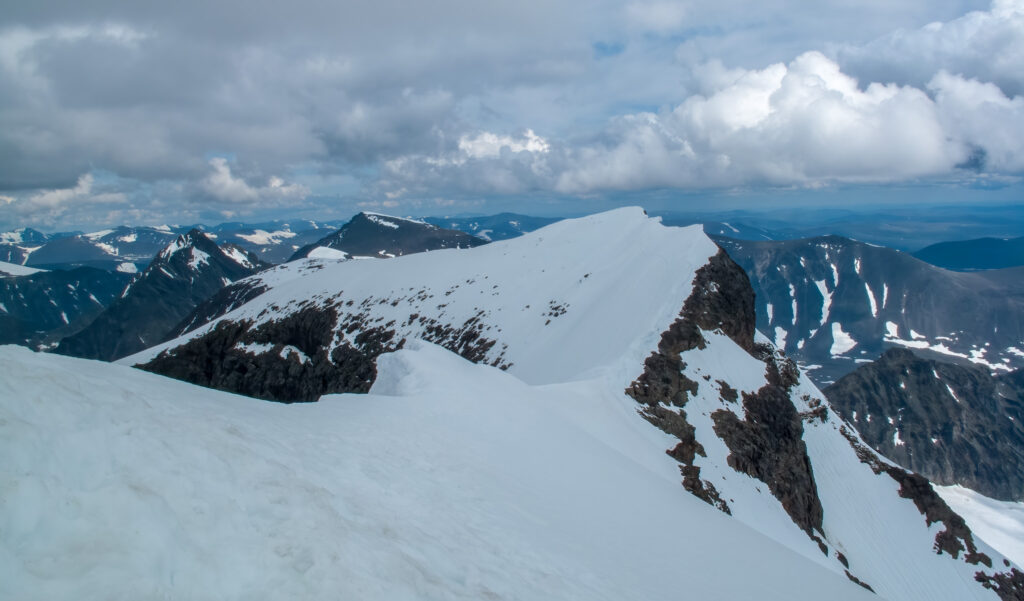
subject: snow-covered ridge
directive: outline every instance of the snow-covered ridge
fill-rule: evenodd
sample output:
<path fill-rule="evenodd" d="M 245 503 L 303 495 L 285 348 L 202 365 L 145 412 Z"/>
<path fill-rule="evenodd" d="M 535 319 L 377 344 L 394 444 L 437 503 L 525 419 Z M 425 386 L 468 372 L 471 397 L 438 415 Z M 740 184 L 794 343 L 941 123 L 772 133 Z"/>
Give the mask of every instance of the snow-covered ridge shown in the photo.
<path fill-rule="evenodd" d="M 630 381 L 667 322 L 671 323 L 691 291 L 694 272 L 719 250 L 697 227 L 667 228 L 636 207 L 557 223 L 515 239 L 464 250 L 444 250 L 403 256 L 385 261 L 297 262 L 296 267 L 271 270 L 250 278 L 270 290 L 218 321 L 250 320 L 258 326 L 308 306 L 331 307 L 340 314 L 334 330 L 335 344 L 344 344 L 353 337 L 342 324 L 360 322 L 366 327 L 385 327 L 394 333 L 394 340 L 423 336 L 433 327 L 477 332 L 481 341 L 494 341 L 480 360 L 509 367 L 513 373 L 531 383 L 557 382 L 580 377 L 593 370 L 617 365 L 623 387 Z M 139 364 L 214 329 L 216 321 L 189 334 L 126 359 Z"/>

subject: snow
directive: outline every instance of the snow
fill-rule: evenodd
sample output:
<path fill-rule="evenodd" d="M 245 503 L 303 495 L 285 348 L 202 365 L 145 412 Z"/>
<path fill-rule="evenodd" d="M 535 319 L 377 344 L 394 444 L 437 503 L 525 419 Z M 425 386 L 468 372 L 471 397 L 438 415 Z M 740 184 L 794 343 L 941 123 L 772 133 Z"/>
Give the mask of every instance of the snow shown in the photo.
<path fill-rule="evenodd" d="M 622 395 L 593 397 L 587 387 L 531 387 L 497 369 L 471 364 L 435 346 L 415 346 L 379 359 L 380 377 L 369 395 L 334 395 L 314 404 L 280 405 L 202 389 L 129 368 L 5 347 L 0 348 L 0 478 L 5 510 L 0 513 L 0 597 L 14 599 L 128 598 L 309 599 L 678 599 L 682 582 L 688 597 L 708 599 L 851 600 L 877 597 L 681 491 L 676 464 L 659 449 L 666 441 L 636 416 Z"/>
<path fill-rule="evenodd" d="M 313 259 L 343 260 L 348 258 L 348 254 L 343 251 L 327 247 L 316 247 L 308 253 L 308 258 Z"/>
<path fill-rule="evenodd" d="M 830 263 L 830 265 L 833 277 L 833 289 L 837 288 L 839 283 L 839 274 L 837 266 L 835 263 Z"/>
<path fill-rule="evenodd" d="M 854 268 L 855 272 L 859 277 L 861 274 L 861 259 L 859 258 L 855 258 L 854 261 Z"/>
<path fill-rule="evenodd" d="M 787 335 L 787 332 L 784 328 L 776 326 L 774 330 L 775 332 L 775 338 L 774 343 L 777 348 L 785 348 L 785 344 Z"/>
<path fill-rule="evenodd" d="M 1000 501 L 986 497 L 972 490 L 957 485 L 949 486 L 936 486 L 935 490 L 952 509 L 964 518 L 969 528 L 980 538 L 1004 555 L 1018 566 L 1024 566 L 1024 503 Z"/>
<path fill-rule="evenodd" d="M 883 283 L 883 294 L 882 307 L 883 309 L 887 307 L 887 302 L 889 289 L 887 285 L 888 284 Z"/>
<path fill-rule="evenodd" d="M 125 262 L 127 263 L 121 263 L 117 265 L 116 270 L 119 272 L 132 274 L 138 272 L 137 266 L 133 263 Z"/>
<path fill-rule="evenodd" d="M 396 229 L 400 226 L 397 222 L 403 222 L 434 227 L 424 221 L 408 218 L 398 217 L 377 213 L 364 211 L 363 213 L 367 218 L 373 222 L 388 228 Z"/>
<path fill-rule="evenodd" d="M 0 261 L 0 278 L 8 276 L 18 276 L 29 275 L 40 272 L 45 271 L 45 270 L 38 269 L 12 263 Z"/>
<path fill-rule="evenodd" d="M 814 282 L 822 297 L 823 301 L 821 313 L 821 320 L 820 325 L 825 325 L 829 317 L 832 301 L 833 293 L 828 291 L 825 280 L 816 280 Z"/>
<path fill-rule="evenodd" d="M 313 258 L 291 262 L 253 277 L 271 290 L 219 319 L 267 321 L 276 315 L 271 306 L 286 308 L 310 299 L 325 301 L 344 291 L 343 298 L 353 300 L 356 311 L 363 299 L 373 299 L 367 319 L 384 324 L 394 319 L 397 339 L 422 335 L 422 323 L 407 324 L 407 316 L 414 313 L 459 327 L 479 314 L 483 336 L 501 340 L 488 353 L 487 362 L 500 358 L 511 364 L 510 371 L 529 383 L 552 383 L 609 366 L 619 366 L 621 387 L 628 385 L 668 324 L 675 320 L 686 298 L 691 295 L 694 273 L 719 251 L 698 225 L 681 228 L 664 226 L 636 207 L 556 223 L 514 239 L 463 250 L 450 249 L 402 256 L 392 259 L 322 263 L 322 269 L 309 270 Z M 215 327 L 215 321 L 184 336 L 121 360 L 129 365 L 144 362 L 165 349 L 172 348 Z M 552 303 L 564 307 L 564 314 L 550 316 Z"/>
<path fill-rule="evenodd" d="M 867 296 L 869 303 L 872 316 L 873 317 L 877 318 L 878 314 L 878 308 L 876 300 L 873 292 L 869 284 L 866 282 L 864 283 L 865 287 Z"/>
<path fill-rule="evenodd" d="M 768 319 L 767 323 L 769 324 L 772 322 L 773 318 L 774 308 L 772 304 L 767 302 L 766 307 L 766 311 Z"/>
<path fill-rule="evenodd" d="M 138 238 L 137 233 L 133 232 L 133 233 L 122 236 L 118 238 L 119 241 L 127 243 L 131 243 L 136 242 Z"/>
<path fill-rule="evenodd" d="M 950 395 L 957 403 L 961 403 L 961 401 L 957 396 L 951 387 L 946 383 L 944 383 L 945 386 Z"/>
<path fill-rule="evenodd" d="M 254 265 L 247 255 L 236 247 L 230 246 L 221 247 L 221 251 L 230 259 L 234 262 L 242 266 L 250 269 L 254 267 Z"/>
<path fill-rule="evenodd" d="M 267 343 L 246 343 L 238 342 L 234 348 L 256 355 L 260 355 L 272 351 L 275 345 Z"/>
<path fill-rule="evenodd" d="M 765 365 L 718 331 L 702 332 L 707 345 L 682 353 L 684 375 L 699 385 L 684 409 L 705 452 L 693 459 L 702 479 L 714 484 L 732 511 L 731 519 L 681 490 L 679 466 L 664 453 L 677 442 L 637 416 L 637 404 L 623 394 L 692 290 L 693 273 L 718 250 L 698 228 L 666 228 L 636 209 L 623 210 L 560 222 L 522 237 L 467 250 L 446 250 L 381 261 L 294 261 L 249 278 L 269 291 L 220 319 L 265 321 L 313 303 L 365 303 L 365 321 L 392 326 L 407 349 L 378 359 L 378 378 L 370 396 L 327 397 L 319 404 L 333 409 L 298 408 L 294 411 L 348 411 L 340 415 L 317 413 L 316 426 L 294 425 L 299 443 L 277 431 L 261 431 L 261 439 L 277 444 L 271 457 L 293 470 L 288 478 L 313 478 L 305 488 L 288 479 L 282 490 L 324 489 L 324 500 L 294 499 L 302 515 L 283 509 L 262 511 L 259 500 L 246 499 L 246 512 L 306 521 L 266 529 L 276 535 L 298 537 L 294 546 L 363 544 L 365 556 L 390 559 L 395 547 L 432 564 L 415 571 L 428 583 L 479 581 L 436 565 L 470 567 L 485 575 L 492 596 L 526 598 L 662 598 L 668 594 L 656 588 L 667 570 L 678 577 L 670 597 L 679 598 L 681 580 L 693 598 L 822 598 L 822 591 L 743 587 L 753 570 L 779 570 L 770 553 L 748 563 L 749 541 L 718 528 L 719 518 L 754 530 L 846 581 L 835 553 L 840 550 L 850 562 L 850 571 L 888 599 L 942 601 L 994 598 L 974 581 L 975 566 L 932 552 L 938 525 L 928 526 L 912 500 L 899 497 L 897 482 L 861 463 L 838 429 L 842 422 L 829 407 L 824 422 L 812 416 L 803 420 L 803 436 L 825 514 L 822 533 L 829 555 L 794 524 L 766 484 L 729 466 L 730 451 L 715 432 L 714 413 L 723 409 L 744 416 L 745 405 L 721 399 L 719 379 L 745 394 L 766 384 Z M 478 315 L 482 333 L 497 340 L 484 359 L 511 362 L 507 372 L 476 366 L 415 340 L 418 330 L 406 318 L 415 313 L 455 327 Z M 375 494 L 358 499 L 387 518 L 363 517 L 364 530 L 379 534 L 382 522 L 392 542 L 385 550 L 345 529 L 319 523 L 314 514 L 325 502 L 343 518 L 366 475 L 377 476 Z M 803 375 L 791 395 L 797 411 L 806 414 L 823 394 Z M 729 566 L 711 590 L 689 572 L 721 563 L 726 546 Z M 121 361 L 136 364 L 216 327 L 216 321 L 186 336 Z M 519 570 L 544 564 L 551 578 L 542 594 L 531 587 L 538 581 Z M 407 598 L 454 598 L 459 594 L 403 589 Z M 407 582 L 399 562 L 388 571 L 390 587 Z M 377 571 L 363 562 L 354 580 L 362 584 Z M 323 455 L 307 462 L 291 454 L 313 447 Z M 495 588 L 490 577 L 517 584 L 516 594 Z M 315 548 L 310 572 L 321 567 L 329 553 Z M 656 534 L 634 521 L 643 518 L 665 523 Z M 661 506 L 661 484 L 671 488 L 672 505 Z M 500 560 L 490 561 L 492 540 L 500 540 Z M 577 593 L 575 575 L 595 585 Z M 436 483 L 440 490 L 422 491 L 420 479 Z M 330 440 L 318 438 L 317 427 L 331 428 Z M 468 528 L 477 528 L 467 542 L 458 537 Z M 257 420 L 260 410 L 245 413 L 244 420 Z M 673 546 L 664 549 L 661 536 L 674 538 Z M 999 565 L 999 554 L 979 544 Z M 462 596 L 485 597 L 478 589 Z M 265 456 L 246 448 L 248 458 Z M 306 576 L 309 587 L 321 581 Z"/>
<path fill-rule="evenodd" d="M 789 285 L 790 295 L 791 300 L 792 298 L 792 325 L 796 326 L 797 322 L 797 314 L 798 307 L 797 303 L 796 290 L 795 286 L 791 283 Z"/>
<path fill-rule="evenodd" d="M 85 234 L 82 236 L 94 242 L 114 232 L 114 230 L 110 229 L 107 229 L 98 231 Z"/>
<path fill-rule="evenodd" d="M 109 243 L 94 241 L 94 245 L 110 255 L 115 256 L 119 256 L 119 250 L 115 247 Z"/>
<path fill-rule="evenodd" d="M 297 235 L 289 230 L 278 230 L 271 233 L 261 229 L 255 229 L 252 234 L 237 234 L 238 237 L 243 239 L 250 243 L 260 245 L 271 245 L 278 244 L 285 239 L 291 238 Z"/>
<path fill-rule="evenodd" d="M 834 357 L 845 353 L 856 347 L 858 343 L 847 333 L 843 331 L 841 322 L 832 322 L 832 332 L 833 342 L 829 353 Z"/>
<path fill-rule="evenodd" d="M 210 255 L 207 253 L 194 247 L 190 248 L 190 258 L 188 264 L 191 270 L 197 270 L 200 266 L 209 264 Z"/>

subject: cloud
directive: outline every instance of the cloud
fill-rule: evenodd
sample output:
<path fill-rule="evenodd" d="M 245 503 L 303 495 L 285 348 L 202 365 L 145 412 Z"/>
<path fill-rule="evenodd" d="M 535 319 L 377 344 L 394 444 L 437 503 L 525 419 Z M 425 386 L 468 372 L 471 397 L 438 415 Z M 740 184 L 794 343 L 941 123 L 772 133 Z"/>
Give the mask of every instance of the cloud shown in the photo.
<path fill-rule="evenodd" d="M 626 17 L 631 24 L 645 31 L 650 31 L 660 33 L 668 33 L 682 26 L 687 13 L 686 7 L 683 2 L 675 1 L 657 1 L 655 2 L 632 2 L 626 5 L 625 10 Z"/>
<path fill-rule="evenodd" d="M 228 204 L 263 205 L 303 199 L 311 193 L 306 186 L 299 184 L 287 184 L 279 177 L 271 176 L 263 186 L 253 186 L 241 178 L 234 176 L 226 159 L 221 157 L 216 157 L 208 161 L 213 170 L 199 183 L 199 188 L 215 201 Z"/>
<path fill-rule="evenodd" d="M 1013 172 L 1024 168 L 1024 98 L 1007 98 L 996 86 L 941 72 L 925 89 L 872 82 L 863 88 L 822 53 L 808 52 L 786 65 L 777 64 L 758 71 L 709 69 L 714 92 L 689 98 L 670 111 L 629 115 L 616 120 L 603 141 L 570 151 L 570 167 L 557 178 L 556 189 L 571 194 L 603 189 L 736 186 L 749 184 L 806 185 L 839 182 L 890 182 L 949 175 L 980 152 L 986 157 L 984 169 L 995 172 Z"/>
<path fill-rule="evenodd" d="M 503 136 L 488 132 L 481 132 L 474 136 L 465 135 L 459 139 L 458 148 L 466 157 L 475 159 L 484 158 L 498 158 L 504 150 L 515 153 L 525 152 L 538 153 L 547 153 L 550 149 L 548 142 L 534 133 L 532 129 L 527 129 L 522 137 L 517 139 L 510 136 Z"/>
<path fill-rule="evenodd" d="M 876 81 L 892 81 L 923 87 L 939 70 L 994 83 L 1009 95 L 1024 95 L 1024 13 L 1024 0 L 994 0 L 988 11 L 973 11 L 946 22 L 936 21 L 916 29 L 899 29 L 863 45 L 842 44 L 834 51 L 838 59 L 850 73 Z"/>

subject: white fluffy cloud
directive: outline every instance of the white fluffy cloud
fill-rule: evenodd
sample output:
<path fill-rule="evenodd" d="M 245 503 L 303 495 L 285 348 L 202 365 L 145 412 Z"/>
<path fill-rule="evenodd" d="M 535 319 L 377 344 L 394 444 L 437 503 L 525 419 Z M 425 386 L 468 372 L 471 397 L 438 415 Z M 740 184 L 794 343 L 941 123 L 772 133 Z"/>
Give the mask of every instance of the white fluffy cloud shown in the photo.
<path fill-rule="evenodd" d="M 727 186 L 752 183 L 791 184 L 903 180 L 948 173 L 970 156 L 969 144 L 984 148 L 991 144 L 980 125 L 969 132 L 954 132 L 948 111 L 962 109 L 974 112 L 987 110 L 953 89 L 954 75 L 937 81 L 938 101 L 919 88 L 872 83 L 861 89 L 856 80 L 841 72 L 837 64 L 820 53 L 810 51 L 786 65 L 776 64 L 761 70 L 711 71 L 713 93 L 690 97 L 670 111 L 630 115 L 617 120 L 606 141 L 571 151 L 571 167 L 559 176 L 556 189 L 570 193 L 612 188 Z M 1001 97 L 1008 112 L 1019 111 L 1017 102 Z M 951 96 L 954 92 L 958 99 L 955 109 Z"/>
<path fill-rule="evenodd" d="M 306 186 L 299 184 L 286 184 L 280 177 L 271 176 L 263 186 L 254 186 L 233 174 L 227 160 L 221 157 L 216 157 L 208 161 L 213 170 L 199 184 L 200 189 L 218 202 L 230 204 L 259 205 L 279 203 L 283 201 L 304 199 L 310 192 Z"/>
<path fill-rule="evenodd" d="M 850 72 L 875 81 L 895 81 L 923 87 L 939 70 L 997 84 L 1006 94 L 1017 95 L 1024 93 L 1024 0 L 994 0 L 989 10 L 970 12 L 958 18 L 945 22 L 936 21 L 917 29 L 899 29 L 864 45 L 839 45 L 836 56 Z"/>

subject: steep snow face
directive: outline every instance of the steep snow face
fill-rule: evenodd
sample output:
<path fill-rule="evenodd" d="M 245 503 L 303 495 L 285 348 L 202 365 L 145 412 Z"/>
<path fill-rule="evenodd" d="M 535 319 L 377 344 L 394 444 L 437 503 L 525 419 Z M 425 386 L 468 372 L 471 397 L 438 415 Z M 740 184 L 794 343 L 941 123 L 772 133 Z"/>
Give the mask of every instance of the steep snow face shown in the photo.
<path fill-rule="evenodd" d="M 435 346 L 410 344 L 412 348 L 379 358 L 380 375 L 371 395 L 330 396 L 315 404 L 290 406 L 262 402 L 197 387 L 119 366 L 0 347 L 0 530 L 0 597 L 12 599 L 128 598 L 327 599 L 680 599 L 680 590 L 695 599 L 868 600 L 875 596 L 682 492 L 675 463 L 660 451 L 667 438 L 637 419 L 629 399 L 588 383 L 534 388 L 497 369 L 472 364 Z"/>
<path fill-rule="evenodd" d="M 130 364 L 144 363 L 164 350 L 173 349 L 212 330 L 219 321 L 268 323 L 311 306 L 328 307 L 337 312 L 332 345 L 346 345 L 361 331 L 376 326 L 390 333 L 392 342 L 414 337 L 429 337 L 446 328 L 457 331 L 445 341 L 455 348 L 465 334 L 474 337 L 474 346 L 463 353 L 483 362 L 504 366 L 529 383 L 551 383 L 581 378 L 595 370 L 616 366 L 623 386 L 630 381 L 664 328 L 673 321 L 692 288 L 693 273 L 719 250 L 697 227 L 667 228 L 635 207 L 559 222 L 521 237 L 466 250 L 440 250 L 381 261 L 297 261 L 295 268 L 283 266 L 251 278 L 270 290 L 208 326 L 124 360 Z"/>

